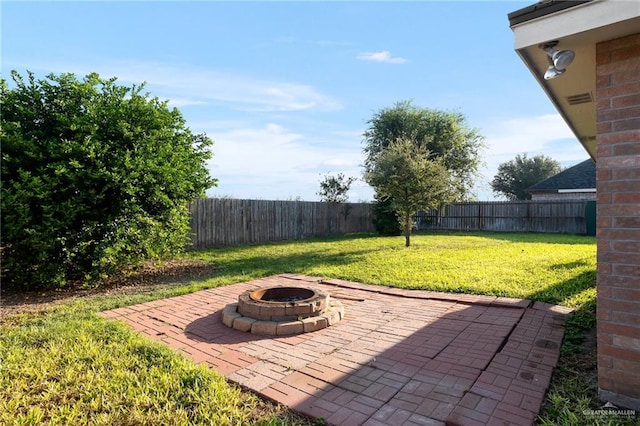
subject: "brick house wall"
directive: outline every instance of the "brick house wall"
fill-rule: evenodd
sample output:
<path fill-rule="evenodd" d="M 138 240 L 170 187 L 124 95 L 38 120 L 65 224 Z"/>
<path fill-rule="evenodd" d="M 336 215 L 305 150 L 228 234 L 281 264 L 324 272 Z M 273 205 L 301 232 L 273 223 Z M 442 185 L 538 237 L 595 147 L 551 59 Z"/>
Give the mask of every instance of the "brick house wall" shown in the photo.
<path fill-rule="evenodd" d="M 597 154 L 597 256 L 598 384 L 600 397 L 617 405 L 640 410 L 640 33 L 600 43 L 596 47 Z"/>

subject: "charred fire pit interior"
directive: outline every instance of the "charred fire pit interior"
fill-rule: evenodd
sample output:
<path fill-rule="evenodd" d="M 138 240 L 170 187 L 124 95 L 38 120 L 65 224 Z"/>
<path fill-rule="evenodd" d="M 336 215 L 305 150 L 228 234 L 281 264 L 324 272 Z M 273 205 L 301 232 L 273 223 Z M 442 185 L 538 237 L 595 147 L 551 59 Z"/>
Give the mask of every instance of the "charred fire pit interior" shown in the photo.
<path fill-rule="evenodd" d="M 229 327 L 242 331 L 265 335 L 292 335 L 319 330 L 327 327 L 341 320 L 344 315 L 344 308 L 341 302 L 331 299 L 328 293 L 321 290 L 304 287 L 279 286 L 245 291 L 238 298 L 238 302 L 227 305 L 223 311 L 223 323 Z"/>

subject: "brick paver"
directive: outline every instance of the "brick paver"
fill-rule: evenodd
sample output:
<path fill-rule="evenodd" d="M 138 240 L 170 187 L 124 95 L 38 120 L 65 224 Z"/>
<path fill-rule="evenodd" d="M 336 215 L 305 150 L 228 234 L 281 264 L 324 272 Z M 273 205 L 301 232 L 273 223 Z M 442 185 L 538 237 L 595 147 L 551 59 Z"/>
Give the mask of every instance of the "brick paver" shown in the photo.
<path fill-rule="evenodd" d="M 332 279 L 285 274 L 103 312 L 104 317 L 125 321 L 135 330 L 172 347 L 198 363 L 204 363 L 232 381 L 308 415 L 323 418 L 331 425 L 474 425 L 497 424 L 531 425 L 539 410 L 559 356 L 564 330 L 564 320 L 570 309 L 527 300 L 441 293 L 429 291 L 396 289 Z M 325 291 L 345 306 L 345 318 L 330 327 L 294 336 L 261 336 L 225 326 L 222 322 L 222 310 L 246 290 L 275 285 L 314 287 Z"/>

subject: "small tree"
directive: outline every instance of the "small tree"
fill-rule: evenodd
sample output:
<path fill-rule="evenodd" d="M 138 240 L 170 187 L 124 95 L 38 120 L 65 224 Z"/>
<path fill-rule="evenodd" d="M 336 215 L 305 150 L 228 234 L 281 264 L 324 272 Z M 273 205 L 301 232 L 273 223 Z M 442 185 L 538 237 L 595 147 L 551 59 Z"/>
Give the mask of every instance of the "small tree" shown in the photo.
<path fill-rule="evenodd" d="M 15 71 L 11 74 L 16 87 L 9 89 L 4 79 L 0 79 L 2 157 L 1 186 L 3 279 L 18 285 L 33 287 L 62 285 L 72 279 L 92 280 L 136 264 L 141 260 L 168 256 L 185 247 L 189 237 L 189 215 L 187 203 L 215 184 L 206 167 L 212 141 L 203 134 L 192 135 L 178 109 L 168 109 L 166 102 L 142 93 L 143 86 L 124 87 L 116 84 L 116 78 L 106 80 L 93 73 L 78 81 L 73 74 L 51 75 L 39 81 L 30 72 L 26 81 Z"/>
<path fill-rule="evenodd" d="M 343 173 L 339 173 L 336 175 L 325 175 L 320 182 L 321 190 L 317 193 L 323 202 L 334 203 L 345 203 L 348 199 L 348 191 L 350 190 L 351 184 L 357 179 L 353 177 L 346 177 Z"/>
<path fill-rule="evenodd" d="M 480 152 L 484 147 L 484 137 L 475 129 L 469 126 L 467 119 L 462 113 L 438 110 L 415 106 L 411 101 L 402 101 L 389 108 L 384 108 L 375 113 L 371 119 L 367 121 L 368 127 L 363 134 L 363 151 L 365 155 L 364 164 L 365 173 L 370 171 L 375 166 L 378 156 L 393 142 L 400 138 L 404 138 L 425 149 L 432 158 L 440 158 L 450 173 L 451 188 L 454 192 L 454 202 L 469 199 L 480 164 Z"/>
<path fill-rule="evenodd" d="M 428 150 L 430 158 L 440 158 L 450 174 L 451 201 L 462 201 L 472 198 L 471 190 L 480 164 L 480 152 L 484 145 L 484 139 L 477 131 L 468 125 L 466 117 L 462 113 L 428 109 L 416 106 L 410 101 L 397 102 L 393 107 L 381 109 L 367 122 L 368 127 L 363 134 L 364 167 L 366 174 L 374 168 L 378 158 L 391 143 L 399 138 L 406 138 L 416 145 Z M 390 200 L 382 201 L 386 198 L 375 193 L 375 225 L 377 232 L 386 235 L 396 234 L 395 215 L 389 206 Z"/>
<path fill-rule="evenodd" d="M 390 200 L 390 207 L 395 212 L 399 225 L 404 229 L 405 243 L 406 248 L 410 246 L 410 237 L 413 224 L 413 216 L 421 209 L 436 208 L 452 198 L 451 177 L 441 158 L 432 159 L 429 151 L 406 138 L 400 138 L 388 146 L 378 157 L 374 165 L 365 175 L 365 179 L 374 189 L 381 200 Z"/>
<path fill-rule="evenodd" d="M 529 158 L 525 152 L 523 155 L 517 155 L 514 159 L 499 165 L 498 171 L 491 184 L 494 193 L 503 195 L 509 200 L 527 200 L 531 199 L 531 194 L 526 191 L 526 189 L 542 181 L 559 173 L 562 169 L 559 163 L 555 160 L 549 157 L 543 155 L 539 155 Z"/>

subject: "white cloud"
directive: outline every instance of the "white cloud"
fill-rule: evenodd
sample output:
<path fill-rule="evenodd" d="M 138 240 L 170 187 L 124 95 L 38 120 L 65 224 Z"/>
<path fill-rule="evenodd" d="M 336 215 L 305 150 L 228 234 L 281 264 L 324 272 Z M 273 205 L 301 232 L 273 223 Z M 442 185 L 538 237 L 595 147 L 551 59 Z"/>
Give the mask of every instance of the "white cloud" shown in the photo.
<path fill-rule="evenodd" d="M 61 63 L 29 64 L 25 67 L 33 70 L 38 69 L 56 73 L 65 72 L 71 68 L 78 74 L 83 75 L 94 71 L 106 78 L 117 76 L 119 82 L 140 83 L 147 82 L 147 90 L 161 98 L 172 99 L 172 105 L 178 106 L 223 103 L 233 109 L 245 111 L 272 111 L 337 110 L 342 108 L 339 102 L 331 97 L 320 92 L 311 85 L 294 82 L 267 80 L 253 76 L 224 72 L 214 69 L 167 65 L 159 63 L 134 61 L 112 61 L 108 63 L 76 64 Z"/>
<path fill-rule="evenodd" d="M 405 58 L 399 57 L 393 57 L 389 51 L 385 50 L 386 51 L 372 52 L 365 52 L 358 54 L 357 59 L 368 61 L 378 62 L 400 64 L 408 62 Z"/>
<path fill-rule="evenodd" d="M 514 154 L 525 152 L 541 152 L 545 150 L 545 146 L 558 140 L 573 139 L 577 145 L 574 135 L 559 114 L 547 114 L 542 116 L 517 118 L 504 121 L 495 124 L 488 129 L 486 136 L 489 147 L 488 153 L 491 155 Z"/>
<path fill-rule="evenodd" d="M 550 157 L 564 165 L 573 165 L 588 158 L 589 156 L 559 114 L 546 114 L 541 116 L 516 118 L 497 122 L 480 131 L 485 135 L 487 147 L 483 156 L 486 164 L 480 171 L 482 177 L 476 186 L 480 200 L 492 199 L 493 195 L 489 184 L 497 172 L 498 166 L 502 163 L 512 160 L 516 155 L 526 153 L 530 156 L 543 155 Z"/>
<path fill-rule="evenodd" d="M 209 165 L 212 176 L 219 179 L 219 187 L 209 191 L 209 195 L 232 194 L 238 198 L 282 199 L 282 194 L 287 194 L 291 197 L 301 196 L 304 200 L 313 200 L 318 198 L 316 194 L 321 176 L 327 173 L 345 173 L 345 175 L 359 177 L 361 173 L 360 167 L 361 155 L 359 141 L 344 142 L 340 148 L 326 146 L 309 137 L 286 128 L 280 124 L 270 123 L 260 127 L 246 127 L 225 130 L 205 129 L 215 142 L 213 149 L 214 156 Z M 361 188 L 355 196 L 367 198 L 366 189 Z"/>
<path fill-rule="evenodd" d="M 141 75 L 146 75 L 150 85 L 157 85 L 167 89 L 169 96 L 173 93 L 185 94 L 194 99 L 209 102 L 223 102 L 238 110 L 253 111 L 289 111 L 312 110 L 332 110 L 341 108 L 340 104 L 333 99 L 319 92 L 313 86 L 297 83 L 265 80 L 252 77 L 219 72 L 215 70 L 196 70 L 185 68 L 177 68 L 159 69 L 154 73 L 153 68 L 136 74 Z M 127 79 L 133 82 L 133 78 L 125 75 Z"/>

